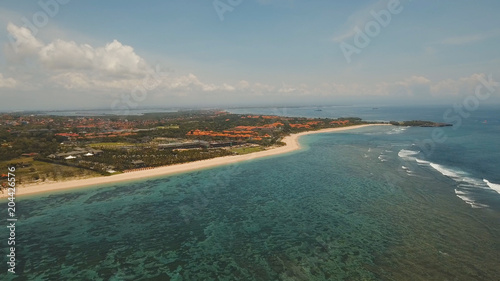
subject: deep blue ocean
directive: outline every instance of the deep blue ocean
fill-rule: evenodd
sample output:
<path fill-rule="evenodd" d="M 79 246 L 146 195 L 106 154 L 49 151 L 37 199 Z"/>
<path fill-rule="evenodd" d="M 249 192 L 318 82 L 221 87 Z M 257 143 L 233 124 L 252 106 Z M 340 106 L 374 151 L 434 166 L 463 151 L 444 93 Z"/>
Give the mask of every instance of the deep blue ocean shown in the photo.
<path fill-rule="evenodd" d="M 230 109 L 235 113 L 243 113 L 332 118 L 354 116 L 369 120 L 427 120 L 453 123 L 454 127 L 428 128 L 377 126 L 348 131 L 304 136 L 299 140 L 305 148 L 292 153 L 167 177 L 18 198 L 16 211 L 19 217 L 16 227 L 17 255 L 16 275 L 7 274 L 5 261 L 0 268 L 0 280 L 500 280 L 500 108 L 482 106 L 476 110 L 458 113 L 451 107 L 332 107 Z M 4 231 L 1 253 L 6 257 L 8 232 Z"/>

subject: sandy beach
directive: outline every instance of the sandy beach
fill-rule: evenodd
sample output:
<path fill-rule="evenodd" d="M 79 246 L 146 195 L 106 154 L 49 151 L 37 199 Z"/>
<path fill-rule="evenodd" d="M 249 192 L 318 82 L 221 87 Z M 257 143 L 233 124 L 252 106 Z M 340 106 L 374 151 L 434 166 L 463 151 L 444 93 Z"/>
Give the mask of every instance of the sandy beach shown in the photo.
<path fill-rule="evenodd" d="M 16 188 L 16 196 L 48 192 L 67 189 L 72 189 L 98 185 L 114 183 L 175 174 L 218 166 L 265 157 L 292 152 L 300 149 L 300 145 L 298 141 L 299 137 L 306 135 L 313 134 L 342 131 L 362 128 L 368 126 L 387 125 L 389 124 L 370 124 L 336 128 L 330 128 L 314 131 L 309 131 L 291 135 L 286 137 L 282 141 L 287 145 L 258 152 L 242 155 L 228 156 L 174 165 L 155 168 L 147 170 L 143 170 L 109 176 L 97 177 L 86 179 L 73 180 L 51 183 L 42 183 L 34 185 L 30 185 L 25 187 L 21 186 Z M 0 194 L 0 198 L 5 198 L 9 194 L 6 193 Z"/>

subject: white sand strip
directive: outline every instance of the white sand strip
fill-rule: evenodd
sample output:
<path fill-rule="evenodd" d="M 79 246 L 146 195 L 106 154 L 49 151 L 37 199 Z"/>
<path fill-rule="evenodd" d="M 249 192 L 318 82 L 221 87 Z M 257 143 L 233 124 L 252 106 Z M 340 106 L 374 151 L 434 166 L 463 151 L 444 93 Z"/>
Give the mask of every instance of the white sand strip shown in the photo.
<path fill-rule="evenodd" d="M 305 135 L 349 130 L 361 128 L 368 126 L 383 125 L 389 124 L 369 124 L 367 125 L 360 125 L 336 128 L 330 128 L 314 131 L 303 132 L 287 136 L 282 140 L 286 145 L 280 147 L 243 155 L 227 156 L 174 165 L 160 167 L 147 170 L 136 171 L 115 175 L 57 182 L 53 183 L 41 183 L 24 187 L 20 186 L 16 187 L 16 196 L 31 194 L 48 192 L 66 189 L 72 189 L 98 185 L 128 181 L 175 174 L 203 169 L 245 161 L 263 157 L 287 153 L 300 149 L 300 145 L 298 141 L 299 137 Z M 3 194 L 0 193 L 0 198 L 6 198 L 8 195 L 5 189 Z"/>

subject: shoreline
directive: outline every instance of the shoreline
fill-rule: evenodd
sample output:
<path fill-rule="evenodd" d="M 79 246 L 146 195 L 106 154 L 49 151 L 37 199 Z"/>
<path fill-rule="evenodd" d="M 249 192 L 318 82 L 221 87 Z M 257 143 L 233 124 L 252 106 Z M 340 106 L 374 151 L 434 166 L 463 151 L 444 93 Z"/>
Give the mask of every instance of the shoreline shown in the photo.
<path fill-rule="evenodd" d="M 282 141 L 287 145 L 262 151 L 241 155 L 234 155 L 214 158 L 185 163 L 153 168 L 148 170 L 137 171 L 115 175 L 72 180 L 57 182 L 36 184 L 23 187 L 16 187 L 16 196 L 29 195 L 48 192 L 81 188 L 106 184 L 116 183 L 177 174 L 231 164 L 244 161 L 287 153 L 301 149 L 298 139 L 302 136 L 313 134 L 343 131 L 357 129 L 370 126 L 391 125 L 389 124 L 365 124 L 346 127 L 332 128 L 328 128 L 315 131 L 308 131 L 294 134 L 284 137 Z M 8 192 L 0 193 L 0 198 L 8 198 Z"/>

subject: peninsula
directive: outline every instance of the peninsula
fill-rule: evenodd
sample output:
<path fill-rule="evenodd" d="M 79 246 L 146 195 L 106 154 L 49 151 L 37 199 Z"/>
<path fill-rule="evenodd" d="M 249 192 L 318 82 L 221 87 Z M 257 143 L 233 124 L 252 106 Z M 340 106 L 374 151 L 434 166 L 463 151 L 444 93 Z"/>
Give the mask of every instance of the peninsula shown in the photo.
<path fill-rule="evenodd" d="M 14 167 L 16 172 L 17 195 L 67 188 L 79 187 L 165 175 L 228 164 L 251 159 L 284 153 L 299 149 L 297 139 L 300 135 L 358 128 L 369 125 L 428 126 L 437 126 L 441 124 L 425 121 L 413 121 L 382 123 L 367 122 L 355 117 L 337 118 L 313 118 L 233 114 L 219 110 L 206 110 L 202 111 L 184 111 L 165 113 L 151 113 L 138 116 L 67 116 L 28 114 L 0 114 L 0 185 L 3 192 L 8 185 L 8 169 Z"/>
<path fill-rule="evenodd" d="M 232 114 L 221 110 L 201 110 L 161 113 L 151 113 L 133 116 L 61 116 L 36 113 L 13 113 L 0 115 L 0 184 L 4 189 L 7 185 L 7 169 L 13 166 L 16 170 L 16 186 L 30 186 L 86 178 L 91 178 L 121 174 L 227 156 L 235 156 L 267 151 L 285 145 L 283 138 L 291 134 L 331 128 L 341 128 L 369 124 L 359 118 L 310 118 L 257 115 Z"/>
<path fill-rule="evenodd" d="M 259 158 L 279 155 L 295 151 L 300 149 L 298 138 L 305 135 L 321 133 L 336 132 L 347 130 L 363 128 L 367 126 L 386 125 L 390 124 L 363 124 L 343 127 L 329 128 L 292 134 L 283 138 L 280 146 L 273 146 L 260 151 L 244 154 L 238 154 L 215 158 L 195 161 L 187 163 L 152 168 L 138 169 L 125 173 L 117 173 L 109 176 L 93 177 L 82 179 L 72 179 L 54 182 L 49 181 L 29 184 L 16 188 L 16 196 L 35 194 L 61 190 L 81 188 L 91 186 L 138 180 L 146 178 L 151 178 L 181 173 L 237 163 L 243 161 L 247 161 Z M 0 198 L 5 198 L 8 194 L 5 192 L 0 193 Z"/>

